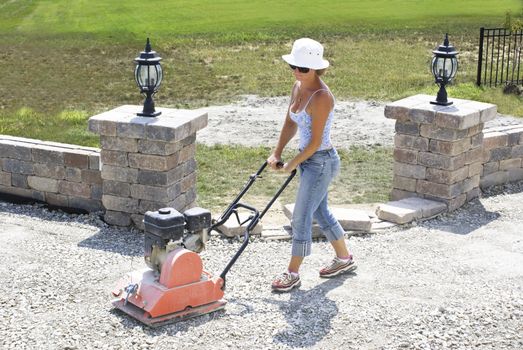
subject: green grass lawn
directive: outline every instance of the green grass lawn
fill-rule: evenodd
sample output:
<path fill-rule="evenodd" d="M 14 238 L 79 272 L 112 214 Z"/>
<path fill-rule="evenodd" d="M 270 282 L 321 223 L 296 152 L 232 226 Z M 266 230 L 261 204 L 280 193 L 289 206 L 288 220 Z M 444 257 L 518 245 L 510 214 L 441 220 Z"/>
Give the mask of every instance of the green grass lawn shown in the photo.
<path fill-rule="evenodd" d="M 223 210 L 238 194 L 248 180 L 250 175 L 256 172 L 263 163 L 270 153 L 271 149 L 267 147 L 217 146 L 207 146 L 199 144 L 197 148 L 197 159 L 199 172 L 197 188 L 199 205 L 217 211 Z M 329 195 L 329 202 L 336 205 L 358 203 L 374 203 L 387 201 L 391 189 L 390 184 L 392 180 L 392 150 L 381 147 L 366 148 L 362 147 L 352 147 L 348 149 L 339 150 L 341 161 L 340 175 L 333 181 Z M 263 208 L 284 182 L 287 176 L 266 169 L 244 197 L 244 202 Z M 299 182 L 295 179 L 282 194 L 279 200 L 283 203 L 294 203 L 296 188 Z M 290 150 L 283 155 L 283 159 L 290 159 L 293 155 Z"/>
<path fill-rule="evenodd" d="M 0 29 L 32 35 L 65 35 L 88 33 L 110 37 L 117 40 L 120 33 L 126 38 L 130 36 L 141 37 L 149 34 L 163 40 L 178 36 L 201 36 L 217 35 L 226 41 L 259 35 L 270 40 L 290 34 L 306 33 L 323 34 L 349 34 L 355 32 L 386 32 L 392 30 L 445 29 L 477 24 L 479 19 L 491 22 L 504 15 L 507 10 L 516 10 L 521 2 L 517 0 L 376 0 L 371 1 L 353 0 L 302 0 L 298 2 L 277 0 L 256 1 L 206 0 L 182 0 L 172 1 L 156 0 L 142 1 L 136 0 L 118 1 L 96 0 L 12 1 L 1 1 Z"/>
<path fill-rule="evenodd" d="M 501 94 L 500 89 L 475 87 L 479 27 L 501 27 L 507 11 L 522 13 L 522 0 L 315 0 L 291 1 L 175 0 L 169 1 L 31 0 L 0 0 L 0 58 L 3 68 L 0 77 L 0 133 L 93 146 L 98 146 L 98 137 L 87 132 L 87 117 L 123 104 L 141 104 L 143 100 L 133 80 L 134 59 L 144 47 L 146 37 L 151 37 L 153 47 L 163 58 L 165 79 L 155 99 L 157 105 L 188 108 L 231 102 L 243 93 L 270 96 L 288 95 L 293 76 L 279 56 L 289 52 L 294 39 L 305 36 L 312 37 L 324 43 L 331 66 L 324 78 L 339 99 L 359 98 L 390 101 L 418 93 L 436 94 L 437 89 L 428 68 L 433 51 L 448 31 L 451 41 L 459 50 L 460 69 L 454 85 L 448 88 L 450 97 L 468 98 L 497 104 L 500 112 L 523 117 L 523 98 Z M 350 201 L 372 201 L 383 196 L 390 184 L 390 150 L 375 149 L 346 151 L 347 160 L 359 153 L 366 155 L 351 169 L 359 169 L 355 177 L 340 179 L 338 183 L 348 187 L 351 181 L 368 191 Z M 231 155 L 238 160 L 256 150 L 245 148 L 230 149 L 226 148 L 206 149 L 202 153 L 221 153 L 221 158 Z M 383 163 L 386 176 L 372 180 L 372 173 L 366 170 L 376 157 Z M 205 155 L 199 155 L 203 170 L 215 175 L 221 173 L 204 165 Z M 205 191 L 199 179 L 200 193 Z"/>
<path fill-rule="evenodd" d="M 28 107 L 38 112 L 58 114 L 65 110 L 78 110 L 92 113 L 125 103 L 142 103 L 133 82 L 133 60 L 143 47 L 147 36 L 151 36 L 153 47 L 164 57 L 165 79 L 157 98 L 159 105 L 193 107 L 230 101 L 240 94 L 287 95 L 292 78 L 279 56 L 289 51 L 293 39 L 302 36 L 314 37 L 323 42 L 332 67 L 325 78 L 339 98 L 356 98 L 394 100 L 418 92 L 434 93 L 435 89 L 428 67 L 432 49 L 443 40 L 444 33 L 449 32 L 451 41 L 460 51 L 460 69 L 456 81 L 456 95 L 500 103 L 501 112 L 523 115 L 520 98 L 500 99 L 495 90 L 474 88 L 479 27 L 502 25 L 507 10 L 517 14 L 523 6 L 522 0 L 412 0 L 408 1 L 392 0 L 363 1 L 359 0 L 257 1 L 208 0 L 204 1 L 79 1 L 57 0 L 52 1 L 0 0 L 0 58 L 5 68 L 0 79 L 0 116 Z"/>

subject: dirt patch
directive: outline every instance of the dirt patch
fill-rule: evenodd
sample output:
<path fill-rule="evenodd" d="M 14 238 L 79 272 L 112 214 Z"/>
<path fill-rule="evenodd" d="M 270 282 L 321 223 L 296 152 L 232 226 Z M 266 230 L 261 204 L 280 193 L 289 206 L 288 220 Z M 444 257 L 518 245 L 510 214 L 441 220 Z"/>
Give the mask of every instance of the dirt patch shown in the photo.
<path fill-rule="evenodd" d="M 199 132 L 197 137 L 199 142 L 209 145 L 218 144 L 239 144 L 247 146 L 258 146 L 263 145 L 271 147 L 276 145 L 288 105 L 289 99 L 285 97 L 266 98 L 250 95 L 244 95 L 237 102 L 227 105 L 206 107 L 202 109 L 208 113 L 209 121 L 208 126 Z M 388 147 L 393 147 L 393 141 L 395 120 L 384 118 L 384 107 L 388 102 L 355 100 L 356 101 L 337 101 L 335 108 L 335 117 L 332 128 L 331 139 L 336 148 L 348 148 L 352 146 L 365 146 L 380 145 Z M 517 124 L 523 124 L 523 119 L 499 114 L 496 119 L 486 124 L 485 128 Z M 296 147 L 298 143 L 297 137 L 290 142 L 289 146 Z"/>

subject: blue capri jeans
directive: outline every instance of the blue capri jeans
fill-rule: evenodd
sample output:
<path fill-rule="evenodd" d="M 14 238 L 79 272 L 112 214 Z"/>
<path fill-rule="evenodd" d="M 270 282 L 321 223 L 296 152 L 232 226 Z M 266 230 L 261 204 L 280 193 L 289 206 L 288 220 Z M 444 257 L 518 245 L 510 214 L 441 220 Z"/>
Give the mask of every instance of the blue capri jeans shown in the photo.
<path fill-rule="evenodd" d="M 338 240 L 344 236 L 344 230 L 328 208 L 328 188 L 331 182 L 339 172 L 340 168 L 340 159 L 335 149 L 316 151 L 312 156 L 299 165 L 300 175 L 300 181 L 291 223 L 292 231 L 292 256 L 306 256 L 311 255 L 312 235 L 312 226 L 314 218 L 318 223 L 328 241 Z"/>

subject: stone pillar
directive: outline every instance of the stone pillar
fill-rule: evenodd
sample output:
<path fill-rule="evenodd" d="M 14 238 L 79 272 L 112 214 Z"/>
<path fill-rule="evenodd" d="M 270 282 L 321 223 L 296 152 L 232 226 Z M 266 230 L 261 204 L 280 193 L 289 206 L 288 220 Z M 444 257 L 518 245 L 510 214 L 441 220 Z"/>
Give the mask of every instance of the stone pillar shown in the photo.
<path fill-rule="evenodd" d="M 180 110 L 164 108 L 156 108 L 163 113 L 157 118 L 140 117 L 135 114 L 142 110 L 142 106 L 125 105 L 109 111 L 89 118 L 89 130 L 100 135 L 101 151 L 102 203 L 106 209 L 104 220 L 111 225 L 128 226 L 132 223 L 143 230 L 143 216 L 146 211 L 153 211 L 163 207 L 173 207 L 181 212 L 195 205 L 196 197 L 196 169 L 195 150 L 196 132 L 207 125 L 207 114 L 197 110 Z"/>
<path fill-rule="evenodd" d="M 491 104 L 452 98 L 453 104 L 449 106 L 441 106 L 430 104 L 436 96 L 416 95 L 391 103 L 385 107 L 385 117 L 396 120 L 394 145 L 394 173 L 391 200 L 397 200 L 409 197 L 420 197 L 440 201 L 446 203 L 448 211 L 452 211 L 479 195 L 480 176 L 482 169 L 483 147 L 483 127 L 485 122 L 494 119 L 497 113 L 497 107 Z"/>

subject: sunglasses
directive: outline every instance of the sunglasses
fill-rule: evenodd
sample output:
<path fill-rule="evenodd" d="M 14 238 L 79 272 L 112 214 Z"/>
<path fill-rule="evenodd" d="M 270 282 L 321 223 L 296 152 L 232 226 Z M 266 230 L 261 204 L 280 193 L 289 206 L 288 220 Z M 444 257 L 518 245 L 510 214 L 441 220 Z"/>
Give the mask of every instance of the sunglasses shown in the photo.
<path fill-rule="evenodd" d="M 299 67 L 292 65 L 289 64 L 290 67 L 294 72 L 295 68 L 296 70 L 297 68 L 300 73 L 307 73 L 311 70 L 309 69 L 311 68 Z"/>

